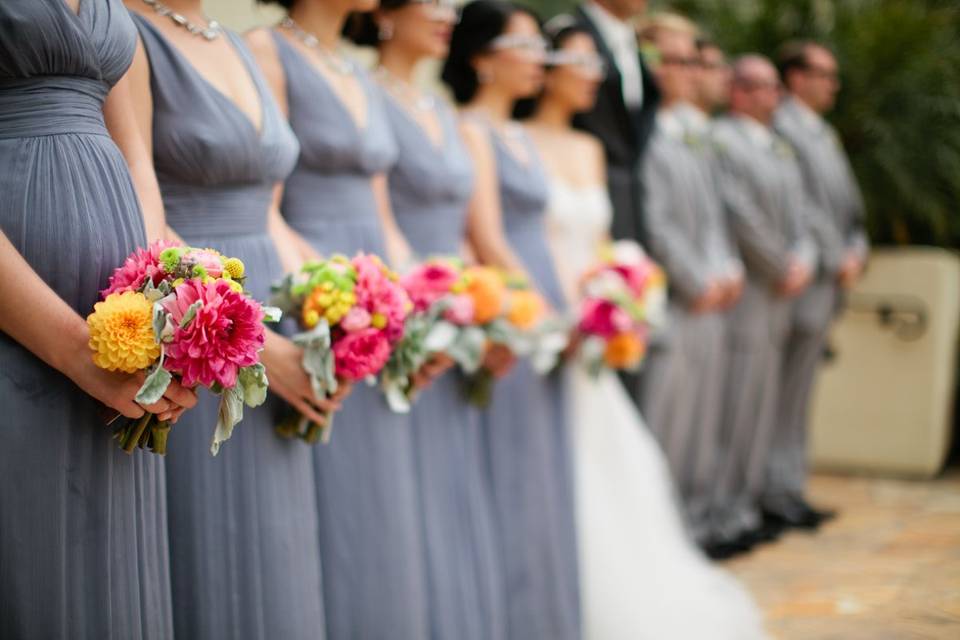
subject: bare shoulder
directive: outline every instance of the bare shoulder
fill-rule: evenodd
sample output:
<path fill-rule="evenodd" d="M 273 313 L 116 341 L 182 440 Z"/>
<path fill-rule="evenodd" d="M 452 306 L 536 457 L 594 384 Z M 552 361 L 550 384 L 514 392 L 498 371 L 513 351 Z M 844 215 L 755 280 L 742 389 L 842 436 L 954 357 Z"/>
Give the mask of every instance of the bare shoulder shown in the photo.
<path fill-rule="evenodd" d="M 280 60 L 276 44 L 270 29 L 266 27 L 259 27 L 244 33 L 244 40 L 254 57 L 282 110 L 286 112 L 287 108 L 286 99 L 286 79 L 284 69 Z"/>
<path fill-rule="evenodd" d="M 490 143 L 487 131 L 483 125 L 470 117 L 460 114 L 457 119 L 460 131 L 466 143 L 471 147 L 475 149 L 485 149 L 489 147 Z"/>
<path fill-rule="evenodd" d="M 258 27 L 246 32 L 243 36 L 244 40 L 247 46 L 262 66 L 267 60 L 279 65 L 276 44 L 268 27 Z"/>

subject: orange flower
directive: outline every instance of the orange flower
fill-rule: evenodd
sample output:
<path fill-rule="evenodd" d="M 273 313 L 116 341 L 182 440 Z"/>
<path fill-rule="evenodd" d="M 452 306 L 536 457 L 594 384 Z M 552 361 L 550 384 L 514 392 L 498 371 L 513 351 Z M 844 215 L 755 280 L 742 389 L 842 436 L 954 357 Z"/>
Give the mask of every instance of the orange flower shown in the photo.
<path fill-rule="evenodd" d="M 644 356 L 645 350 L 645 344 L 639 337 L 632 333 L 622 333 L 613 337 L 607 342 L 604 355 L 604 362 L 613 369 L 629 369 L 636 366 Z"/>
<path fill-rule="evenodd" d="M 505 303 L 507 291 L 501 276 L 493 269 L 486 267 L 471 267 L 465 271 L 464 276 L 466 284 L 465 293 L 473 300 L 475 321 L 480 325 L 492 321 L 502 314 Z"/>
<path fill-rule="evenodd" d="M 540 295 L 532 290 L 511 290 L 510 295 L 510 304 L 507 316 L 508 321 L 520 330 L 530 330 L 539 323 L 547 307 Z"/>

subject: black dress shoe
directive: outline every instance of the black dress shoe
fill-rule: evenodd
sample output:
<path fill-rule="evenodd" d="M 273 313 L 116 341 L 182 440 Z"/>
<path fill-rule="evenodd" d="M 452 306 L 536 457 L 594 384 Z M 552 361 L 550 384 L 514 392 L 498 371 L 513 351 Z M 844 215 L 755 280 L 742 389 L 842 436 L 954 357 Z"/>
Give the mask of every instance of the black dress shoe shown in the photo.
<path fill-rule="evenodd" d="M 765 525 L 769 524 L 772 527 L 780 527 L 781 531 L 790 528 L 805 530 L 815 530 L 820 526 L 821 520 L 814 511 L 792 504 L 785 504 L 776 509 L 764 509 L 763 512 Z"/>
<path fill-rule="evenodd" d="M 835 511 L 827 509 L 819 509 L 812 506 L 801 497 L 796 497 L 792 499 L 792 503 L 799 509 L 807 512 L 817 519 L 821 524 L 834 519 L 837 515 Z"/>
<path fill-rule="evenodd" d="M 760 544 L 764 544 L 773 542 L 779 539 L 788 528 L 779 520 L 769 519 L 765 517 L 763 523 L 758 527 L 744 534 L 743 538 L 754 546 Z"/>
<path fill-rule="evenodd" d="M 725 560 L 750 551 L 754 545 L 750 542 L 740 537 L 733 540 L 712 540 L 703 544 L 702 548 L 705 554 L 712 559 L 717 560 Z"/>

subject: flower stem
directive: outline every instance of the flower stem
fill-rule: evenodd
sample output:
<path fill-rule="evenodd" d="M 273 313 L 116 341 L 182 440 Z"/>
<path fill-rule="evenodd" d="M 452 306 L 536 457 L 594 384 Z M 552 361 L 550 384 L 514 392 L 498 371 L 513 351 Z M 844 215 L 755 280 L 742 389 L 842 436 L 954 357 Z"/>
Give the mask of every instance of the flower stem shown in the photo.
<path fill-rule="evenodd" d="M 128 429 L 123 440 L 121 442 L 121 446 L 126 453 L 131 454 L 138 444 L 143 433 L 154 416 L 152 413 L 146 412 L 132 427 Z"/>
<path fill-rule="evenodd" d="M 169 421 L 160 421 L 152 427 L 150 434 L 150 449 L 155 453 L 159 455 L 165 455 L 167 450 L 167 444 L 168 438 L 171 428 Z"/>

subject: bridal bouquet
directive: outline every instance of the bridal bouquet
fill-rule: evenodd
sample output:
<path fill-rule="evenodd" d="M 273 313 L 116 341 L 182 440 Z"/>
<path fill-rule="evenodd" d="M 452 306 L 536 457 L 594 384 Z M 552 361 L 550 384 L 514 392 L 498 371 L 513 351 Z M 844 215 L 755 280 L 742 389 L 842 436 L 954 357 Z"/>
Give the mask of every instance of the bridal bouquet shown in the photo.
<path fill-rule="evenodd" d="M 568 328 L 562 319 L 548 312 L 548 305 L 524 277 L 510 274 L 487 267 L 477 267 L 467 270 L 467 292 L 474 300 L 475 304 L 483 313 L 478 313 L 477 324 L 483 328 L 487 343 L 503 345 L 515 356 L 529 358 L 533 367 L 538 373 L 545 374 L 553 368 L 567 344 Z M 489 403 L 493 380 L 492 374 L 483 368 L 468 372 L 467 391 L 468 399 L 477 406 L 485 406 Z"/>
<path fill-rule="evenodd" d="M 314 393 L 318 398 L 329 397 L 337 391 L 340 379 L 359 381 L 377 375 L 387 363 L 393 350 L 404 334 L 404 324 L 411 307 L 410 299 L 398 282 L 398 278 L 377 256 L 360 254 L 351 260 L 339 254 L 327 260 L 306 263 L 298 274 L 290 274 L 274 288 L 274 303 L 284 312 L 298 318 L 301 331 L 291 339 L 304 349 L 303 366 L 310 378 Z M 318 425 L 297 413 L 281 421 L 276 430 L 285 437 L 300 437 L 309 443 L 329 441 L 333 416 L 328 416 L 326 426 Z"/>
<path fill-rule="evenodd" d="M 664 273 L 643 251 L 635 242 L 619 241 L 604 249 L 599 263 L 585 274 L 582 280 L 583 296 L 579 311 L 578 330 L 581 336 L 580 353 L 591 375 L 598 375 L 602 368 L 636 370 L 643 360 L 650 330 L 662 325 L 665 313 L 666 291 Z"/>
<path fill-rule="evenodd" d="M 394 411 L 404 413 L 409 411 L 413 392 L 413 376 L 436 354 L 444 354 L 454 361 L 464 372 L 472 373 L 478 370 L 482 362 L 487 336 L 477 320 L 483 318 L 484 310 L 468 292 L 470 278 L 460 259 L 439 257 L 429 260 L 415 267 L 399 280 L 413 304 L 413 310 L 406 319 L 404 335 L 394 350 L 381 376 L 381 383 L 388 403 Z"/>
<path fill-rule="evenodd" d="M 216 456 L 221 444 L 230 438 L 233 428 L 242 418 L 244 404 L 254 408 L 265 401 L 268 383 L 264 368 L 258 359 L 265 340 L 264 321 L 279 321 L 279 311 L 261 306 L 244 292 L 245 268 L 240 259 L 227 257 L 211 249 L 198 249 L 160 240 L 145 249 L 137 249 L 114 273 L 87 320 L 94 363 L 104 369 L 128 373 L 145 372 L 146 378 L 135 399 L 143 405 L 158 402 L 175 376 L 187 387 L 204 386 L 222 397 L 210 452 Z M 117 431 L 115 437 L 128 454 L 137 446 L 165 454 L 170 425 L 149 414 Z"/>

